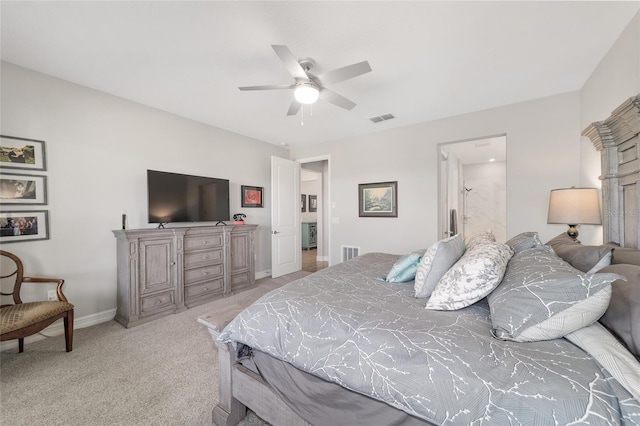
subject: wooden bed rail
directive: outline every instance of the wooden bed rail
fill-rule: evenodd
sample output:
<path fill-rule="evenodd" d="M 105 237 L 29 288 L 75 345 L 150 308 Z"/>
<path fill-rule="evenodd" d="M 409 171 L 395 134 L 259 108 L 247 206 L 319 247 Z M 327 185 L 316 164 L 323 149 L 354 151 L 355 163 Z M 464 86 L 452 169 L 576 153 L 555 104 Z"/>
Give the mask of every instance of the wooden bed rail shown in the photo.
<path fill-rule="evenodd" d="M 248 407 L 261 418 L 275 426 L 311 426 L 307 422 L 290 409 L 274 392 L 269 385 L 264 382 L 261 377 L 237 362 L 235 352 L 231 345 L 217 341 L 221 332 L 229 321 L 216 321 L 214 317 L 221 318 L 216 314 L 199 318 L 197 321 L 207 326 L 218 352 L 219 376 L 219 400 L 212 413 L 213 423 L 218 426 L 233 426 L 246 417 Z"/>

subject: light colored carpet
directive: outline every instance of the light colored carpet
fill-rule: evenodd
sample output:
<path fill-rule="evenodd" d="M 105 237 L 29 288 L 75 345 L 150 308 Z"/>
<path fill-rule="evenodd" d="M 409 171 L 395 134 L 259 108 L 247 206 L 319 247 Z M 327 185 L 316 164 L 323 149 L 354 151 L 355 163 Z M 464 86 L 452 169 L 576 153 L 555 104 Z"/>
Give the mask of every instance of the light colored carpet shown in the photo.
<path fill-rule="evenodd" d="M 249 304 L 269 291 L 308 274 L 302 271 L 275 279 L 260 279 L 256 287 L 229 297 L 203 305 L 129 329 L 125 328 L 113 321 L 74 331 L 74 351 L 65 353 L 63 336 L 53 337 L 26 345 L 23 354 L 17 353 L 17 349 L 0 353 L 0 424 L 7 425 L 212 425 L 211 413 L 218 400 L 218 382 L 217 351 L 205 326 L 197 322 L 197 318 L 215 311 L 231 303 Z M 267 425 L 251 412 L 240 424 L 244 426 Z"/>

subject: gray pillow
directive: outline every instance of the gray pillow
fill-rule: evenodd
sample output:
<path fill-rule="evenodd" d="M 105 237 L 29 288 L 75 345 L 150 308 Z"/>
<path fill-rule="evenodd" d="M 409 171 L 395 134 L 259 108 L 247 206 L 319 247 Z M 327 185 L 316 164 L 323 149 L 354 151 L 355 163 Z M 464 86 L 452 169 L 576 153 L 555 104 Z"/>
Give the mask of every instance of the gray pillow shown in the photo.
<path fill-rule="evenodd" d="M 519 252 L 533 248 L 539 247 L 543 245 L 541 241 L 537 232 L 524 232 L 515 236 L 508 240 L 505 244 L 506 244 L 513 249 L 514 253 L 519 253 Z"/>
<path fill-rule="evenodd" d="M 523 342 L 530 341 L 548 340 L 561 337 L 598 320 L 607 309 L 611 292 L 611 282 L 619 278 L 617 274 L 586 274 L 579 271 L 558 257 L 549 246 L 542 246 L 521 252 L 513 256 L 508 265 L 502 282 L 487 298 L 489 303 L 494 334 L 501 339 Z"/>
<path fill-rule="evenodd" d="M 611 259 L 613 248 L 609 246 L 603 245 L 596 246 L 584 245 L 570 237 L 567 233 L 562 233 L 546 243 L 546 245 L 551 246 L 558 256 L 576 268 L 583 272 L 592 273 L 611 263 Z"/>
<path fill-rule="evenodd" d="M 485 297 L 498 286 L 504 275 L 509 260 L 513 255 L 513 250 L 505 244 L 494 242 L 485 242 L 476 245 L 466 251 L 462 257 L 451 267 L 438 283 L 426 305 L 426 309 L 437 310 L 457 310 L 473 304 Z"/>
<path fill-rule="evenodd" d="M 634 265 L 617 264 L 605 267 L 599 272 L 606 273 L 616 273 L 625 277 L 628 281 L 617 280 L 612 283 L 612 296 L 608 307 L 605 313 L 600 320 L 600 323 L 606 327 L 610 332 L 623 342 L 627 347 L 636 357 L 640 359 L 640 266 Z"/>
<path fill-rule="evenodd" d="M 458 261 L 465 251 L 465 241 L 459 233 L 453 236 L 435 243 L 426 250 L 418 267 L 415 276 L 414 289 L 416 298 L 422 298 L 429 297 L 435 288 L 438 282 L 453 265 Z"/>

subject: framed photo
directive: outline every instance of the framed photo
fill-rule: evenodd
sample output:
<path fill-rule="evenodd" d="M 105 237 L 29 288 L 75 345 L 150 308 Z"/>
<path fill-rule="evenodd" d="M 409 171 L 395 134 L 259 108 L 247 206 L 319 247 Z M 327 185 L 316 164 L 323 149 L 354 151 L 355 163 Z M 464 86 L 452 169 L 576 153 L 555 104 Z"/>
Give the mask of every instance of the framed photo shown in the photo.
<path fill-rule="evenodd" d="M 256 207 L 263 208 L 263 187 L 248 186 L 241 185 L 241 207 Z"/>
<path fill-rule="evenodd" d="M 47 204 L 47 177 L 39 175 L 16 174 L 0 173 L 0 204 L 15 205 L 43 205 Z"/>
<path fill-rule="evenodd" d="M 49 224 L 48 211 L 37 211 L 22 211 L 0 212 L 0 243 L 20 242 L 49 239 Z"/>
<path fill-rule="evenodd" d="M 0 135 L 0 167 L 3 168 L 37 170 L 46 171 L 45 150 L 45 142 L 43 141 Z"/>
<path fill-rule="evenodd" d="M 397 181 L 392 182 L 385 182 L 377 183 L 359 184 L 359 217 L 397 217 Z"/>
<path fill-rule="evenodd" d="M 309 212 L 317 212 L 317 195 L 309 195 Z"/>
<path fill-rule="evenodd" d="M 306 201 L 307 195 L 305 194 L 301 194 L 301 212 L 306 212 Z"/>

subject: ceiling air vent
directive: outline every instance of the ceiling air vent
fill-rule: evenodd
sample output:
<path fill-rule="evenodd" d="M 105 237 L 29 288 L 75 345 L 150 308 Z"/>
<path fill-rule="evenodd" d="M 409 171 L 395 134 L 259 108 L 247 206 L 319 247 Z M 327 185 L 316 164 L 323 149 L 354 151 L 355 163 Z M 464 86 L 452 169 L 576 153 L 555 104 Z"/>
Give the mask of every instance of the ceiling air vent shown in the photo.
<path fill-rule="evenodd" d="M 384 115 L 372 117 L 370 119 L 373 123 L 377 123 L 396 118 L 391 114 L 384 114 Z"/>

